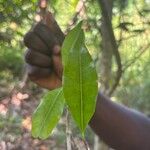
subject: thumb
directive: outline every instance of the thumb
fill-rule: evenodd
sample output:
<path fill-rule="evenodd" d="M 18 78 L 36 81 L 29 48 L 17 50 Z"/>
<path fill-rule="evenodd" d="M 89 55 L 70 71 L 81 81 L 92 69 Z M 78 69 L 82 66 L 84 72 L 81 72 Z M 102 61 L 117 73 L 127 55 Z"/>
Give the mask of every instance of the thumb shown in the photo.
<path fill-rule="evenodd" d="M 61 57 L 57 55 L 55 55 L 52 57 L 53 63 L 53 64 L 55 72 L 61 81 L 62 79 L 63 69 Z"/>

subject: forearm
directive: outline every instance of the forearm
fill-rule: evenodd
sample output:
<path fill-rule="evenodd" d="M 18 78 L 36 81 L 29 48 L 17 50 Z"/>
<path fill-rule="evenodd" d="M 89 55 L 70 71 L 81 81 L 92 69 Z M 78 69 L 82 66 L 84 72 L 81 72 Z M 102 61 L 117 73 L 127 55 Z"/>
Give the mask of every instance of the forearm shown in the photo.
<path fill-rule="evenodd" d="M 91 128 L 95 131 L 94 132 L 98 134 L 101 139 L 102 139 L 113 148 L 117 149 L 126 150 L 136 149 L 137 150 L 149 150 L 150 148 L 150 121 L 148 118 L 141 114 L 122 106 L 114 103 L 107 98 L 105 97 L 101 94 L 99 94 L 98 97 L 96 109 L 95 113 L 90 123 Z"/>

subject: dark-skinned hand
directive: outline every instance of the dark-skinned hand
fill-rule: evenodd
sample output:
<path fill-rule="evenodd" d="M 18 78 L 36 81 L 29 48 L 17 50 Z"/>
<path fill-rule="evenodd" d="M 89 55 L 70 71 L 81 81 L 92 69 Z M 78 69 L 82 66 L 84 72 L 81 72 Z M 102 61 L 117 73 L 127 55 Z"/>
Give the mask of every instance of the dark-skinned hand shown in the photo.
<path fill-rule="evenodd" d="M 24 38 L 24 42 L 28 49 L 25 54 L 25 60 L 27 64 L 27 70 L 29 78 L 34 82 L 40 86 L 44 88 L 50 89 L 54 89 L 61 86 L 62 71 L 63 71 L 61 59 L 61 54 L 60 50 L 64 39 L 64 35 L 57 23 L 50 12 L 47 12 L 44 21 L 42 21 L 37 24 L 26 34 Z"/>

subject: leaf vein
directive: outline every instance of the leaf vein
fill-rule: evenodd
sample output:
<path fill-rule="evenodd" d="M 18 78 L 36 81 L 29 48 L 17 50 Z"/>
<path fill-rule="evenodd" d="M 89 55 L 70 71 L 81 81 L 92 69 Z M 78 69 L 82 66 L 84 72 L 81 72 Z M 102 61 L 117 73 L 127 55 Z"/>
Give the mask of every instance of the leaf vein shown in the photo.
<path fill-rule="evenodd" d="M 48 114 L 45 110 L 45 115 L 43 116 L 46 116 L 42 122 L 42 123 L 41 127 L 39 131 L 39 135 L 41 135 L 42 130 L 44 127 L 44 125 L 49 115 L 49 112 L 50 114 L 52 110 L 54 105 L 56 104 L 58 96 L 59 96 L 62 91 L 62 88 L 57 94 L 55 98 L 53 104 L 52 102 L 52 106 L 50 102 L 50 106 L 51 105 L 49 110 L 48 108 Z"/>

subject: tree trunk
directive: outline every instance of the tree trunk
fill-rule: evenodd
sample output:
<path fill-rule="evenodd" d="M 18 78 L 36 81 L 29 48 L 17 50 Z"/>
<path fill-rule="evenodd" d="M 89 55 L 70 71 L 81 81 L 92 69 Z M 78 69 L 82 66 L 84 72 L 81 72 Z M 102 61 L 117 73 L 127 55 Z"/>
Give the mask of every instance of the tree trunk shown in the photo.
<path fill-rule="evenodd" d="M 102 83 L 101 84 L 101 88 L 102 92 L 106 94 L 107 95 L 109 91 L 110 87 L 111 75 L 112 57 L 113 53 L 113 49 L 109 36 L 109 34 L 106 27 L 106 23 L 104 17 L 102 16 L 101 32 L 102 36 L 102 50 L 100 62 L 101 66 L 101 79 Z M 107 8 L 110 19 L 111 21 L 112 19 L 112 13 L 113 1 L 111 0 L 106 0 Z"/>
<path fill-rule="evenodd" d="M 107 32 L 106 22 L 104 16 L 102 16 L 101 30 L 102 42 L 102 51 L 100 61 L 100 69 L 101 73 L 100 71 L 101 77 L 101 91 L 107 95 L 110 89 L 111 76 L 112 60 L 113 52 L 113 48 L 110 40 L 108 30 Z M 110 20 L 112 20 L 112 12 L 113 4 L 113 0 L 105 0 L 107 5 L 108 15 L 109 13 Z M 98 150 L 109 150 L 109 147 L 104 143 L 102 142 L 98 145 L 100 146 L 97 146 L 97 143 L 96 146 L 97 147 L 99 147 Z"/>

